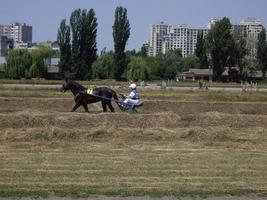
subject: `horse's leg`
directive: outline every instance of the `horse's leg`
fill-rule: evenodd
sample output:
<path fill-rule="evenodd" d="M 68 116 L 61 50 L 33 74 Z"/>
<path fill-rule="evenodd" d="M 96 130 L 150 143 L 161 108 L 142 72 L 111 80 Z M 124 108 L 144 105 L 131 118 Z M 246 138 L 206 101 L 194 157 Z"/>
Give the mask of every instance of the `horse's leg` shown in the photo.
<path fill-rule="evenodd" d="M 83 105 L 83 106 L 85 110 L 85 111 L 89 113 L 88 106 L 85 102 Z"/>
<path fill-rule="evenodd" d="M 132 110 L 136 112 L 137 113 L 139 112 L 137 111 L 135 105 Z"/>
<path fill-rule="evenodd" d="M 114 108 L 111 103 L 111 101 L 108 101 L 107 104 L 111 112 L 114 112 Z"/>
<path fill-rule="evenodd" d="M 105 101 L 103 99 L 101 102 L 102 104 L 103 112 L 107 112 L 107 106 Z"/>
<path fill-rule="evenodd" d="M 74 112 L 81 104 L 82 103 L 79 102 L 75 103 L 75 104 L 73 108 L 72 108 L 71 112 Z"/>

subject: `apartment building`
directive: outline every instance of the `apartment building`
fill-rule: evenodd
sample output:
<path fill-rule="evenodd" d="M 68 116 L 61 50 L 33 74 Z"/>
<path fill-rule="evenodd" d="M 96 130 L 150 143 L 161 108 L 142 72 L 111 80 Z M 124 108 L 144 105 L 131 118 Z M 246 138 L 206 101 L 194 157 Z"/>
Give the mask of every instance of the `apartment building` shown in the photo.
<path fill-rule="evenodd" d="M 207 36 L 208 30 L 204 28 L 192 28 L 186 25 L 180 25 L 175 27 L 171 27 L 169 34 L 164 37 L 163 45 L 162 49 L 162 53 L 167 53 L 167 51 L 177 49 L 181 49 L 183 57 L 194 54 L 196 48 L 197 38 L 198 33 L 202 32 L 202 33 L 205 38 L 206 34 Z"/>
<path fill-rule="evenodd" d="M 14 43 L 15 48 L 17 47 L 18 49 L 21 45 L 23 47 L 27 45 L 32 43 L 32 26 L 29 26 L 24 23 L 20 23 L 16 22 L 17 23 L 12 23 L 8 25 L 0 25 L 0 35 L 5 36 L 9 39 L 12 39 Z"/>
<path fill-rule="evenodd" d="M 240 24 L 246 27 L 246 35 L 247 47 L 249 51 L 251 56 L 255 58 L 257 54 L 258 38 L 259 33 L 261 32 L 264 27 L 263 28 L 263 24 L 261 20 L 254 18 L 249 18 L 241 20 Z"/>
<path fill-rule="evenodd" d="M 8 51 L 9 43 L 8 38 L 5 36 L 1 36 L 0 34 L 0 57 L 6 56 Z"/>
<path fill-rule="evenodd" d="M 149 45 L 148 52 L 149 56 L 155 56 L 162 52 L 162 47 L 164 40 L 165 36 L 169 34 L 171 27 L 170 25 L 163 23 L 165 22 L 161 22 L 156 24 L 151 25 L 150 30 L 150 34 Z"/>
<path fill-rule="evenodd" d="M 155 56 L 161 53 L 165 53 L 169 50 L 173 50 L 178 48 L 182 50 L 183 57 L 194 54 L 196 48 L 197 38 L 198 33 L 202 31 L 204 38 L 208 33 L 208 31 L 221 19 L 215 18 L 209 21 L 207 28 L 192 28 L 187 25 L 181 25 L 175 26 L 169 25 L 163 22 L 151 25 L 150 30 L 150 37 L 148 45 L 148 56 Z M 253 18 L 249 18 L 243 19 L 240 23 L 232 24 L 231 32 L 235 37 L 244 38 L 246 41 L 250 56 L 255 58 L 257 54 L 258 35 L 263 28 L 263 24 L 261 20 Z"/>
<path fill-rule="evenodd" d="M 194 52 L 196 47 L 197 40 L 197 36 L 199 32 L 202 32 L 205 37 L 208 33 L 208 29 L 204 28 L 192 28 L 186 25 L 182 25 L 174 26 L 166 24 L 163 22 L 157 24 L 153 24 L 150 29 L 150 37 L 148 50 L 148 54 L 151 56 L 155 56 L 161 53 L 165 54 L 167 51 L 176 49 L 178 48 L 182 50 L 182 54 L 184 58 L 195 53 Z"/>

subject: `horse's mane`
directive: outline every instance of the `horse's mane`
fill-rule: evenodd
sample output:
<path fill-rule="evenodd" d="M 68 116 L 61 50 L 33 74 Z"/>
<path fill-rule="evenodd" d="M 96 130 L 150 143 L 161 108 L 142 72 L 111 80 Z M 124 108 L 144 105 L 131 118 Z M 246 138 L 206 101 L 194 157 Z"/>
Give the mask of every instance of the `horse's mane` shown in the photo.
<path fill-rule="evenodd" d="M 74 81 L 70 80 L 69 79 L 69 84 L 74 86 L 76 89 L 83 90 L 85 89 L 85 87 Z"/>

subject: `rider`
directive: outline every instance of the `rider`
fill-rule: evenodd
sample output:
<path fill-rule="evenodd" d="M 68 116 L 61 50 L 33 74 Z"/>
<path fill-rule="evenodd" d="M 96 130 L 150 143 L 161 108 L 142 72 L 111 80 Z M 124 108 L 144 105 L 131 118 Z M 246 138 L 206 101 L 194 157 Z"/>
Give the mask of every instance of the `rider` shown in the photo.
<path fill-rule="evenodd" d="M 137 91 L 137 87 L 135 83 L 131 83 L 133 84 L 130 84 L 129 88 L 131 88 L 131 91 L 129 95 L 123 102 L 124 103 L 128 105 L 131 104 L 129 105 L 134 105 L 138 104 L 140 99 L 139 92 Z"/>

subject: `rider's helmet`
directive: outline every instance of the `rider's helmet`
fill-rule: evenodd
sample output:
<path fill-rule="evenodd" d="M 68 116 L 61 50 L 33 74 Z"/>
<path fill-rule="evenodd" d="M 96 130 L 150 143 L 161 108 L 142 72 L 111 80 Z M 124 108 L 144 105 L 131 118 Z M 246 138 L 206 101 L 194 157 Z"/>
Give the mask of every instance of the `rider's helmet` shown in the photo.
<path fill-rule="evenodd" d="M 136 85 L 137 84 L 133 83 L 129 86 L 131 89 L 136 89 Z"/>

